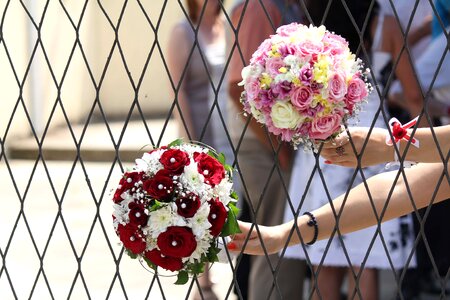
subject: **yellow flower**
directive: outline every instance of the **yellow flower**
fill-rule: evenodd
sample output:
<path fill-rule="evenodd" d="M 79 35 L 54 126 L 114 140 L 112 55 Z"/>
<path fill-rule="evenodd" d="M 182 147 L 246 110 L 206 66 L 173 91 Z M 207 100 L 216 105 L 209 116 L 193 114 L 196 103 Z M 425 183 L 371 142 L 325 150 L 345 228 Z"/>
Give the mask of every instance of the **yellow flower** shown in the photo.
<path fill-rule="evenodd" d="M 269 57 L 281 57 L 281 55 L 278 51 L 278 46 L 274 44 L 274 46 L 273 44 L 271 50 L 268 54 Z"/>
<path fill-rule="evenodd" d="M 296 86 L 300 86 L 301 84 L 301 82 L 299 78 L 295 77 L 292 79 L 292 83 Z"/>
<path fill-rule="evenodd" d="M 272 81 L 272 78 L 268 75 L 270 74 L 264 73 L 263 73 L 261 78 L 260 81 L 261 88 L 269 88 Z"/>
<path fill-rule="evenodd" d="M 285 73 L 287 72 L 287 68 L 286 67 L 282 67 L 278 69 L 279 72 L 284 74 Z"/>
<path fill-rule="evenodd" d="M 319 83 L 325 83 L 328 77 L 329 62 L 326 56 L 319 56 L 318 61 L 314 64 L 314 68 L 313 72 L 314 76 L 314 80 Z"/>

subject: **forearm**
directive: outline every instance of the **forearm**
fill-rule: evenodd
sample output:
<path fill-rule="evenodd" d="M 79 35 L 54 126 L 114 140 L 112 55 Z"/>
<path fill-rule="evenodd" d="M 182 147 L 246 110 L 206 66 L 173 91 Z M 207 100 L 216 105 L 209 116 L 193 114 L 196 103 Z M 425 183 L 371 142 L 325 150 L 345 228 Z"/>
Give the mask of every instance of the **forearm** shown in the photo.
<path fill-rule="evenodd" d="M 409 146 L 406 155 L 406 160 L 410 161 L 425 162 L 441 162 L 442 160 L 441 153 L 444 159 L 447 157 L 450 147 L 450 125 L 442 126 L 430 128 L 418 128 L 413 137 L 419 141 L 419 148 L 412 145 Z M 408 142 L 402 139 L 400 146 L 400 155 L 403 156 Z M 412 130 L 408 130 L 409 134 L 412 134 Z"/>
<path fill-rule="evenodd" d="M 410 31 L 407 37 L 408 44 L 411 46 L 415 45 L 418 42 L 425 37 L 431 35 L 431 23 L 432 17 L 430 16 L 425 19 L 421 25 L 414 30 Z"/>
<path fill-rule="evenodd" d="M 414 210 L 412 200 L 417 208 L 422 208 L 432 203 L 436 203 L 450 197 L 449 178 L 442 175 L 444 171 L 444 164 L 435 164 L 422 164 L 405 170 L 407 185 L 402 175 L 396 180 L 398 171 L 394 171 L 377 175 L 369 179 L 367 183 L 376 213 L 375 213 L 365 186 L 361 184 L 351 190 L 347 197 L 343 195 L 334 200 L 332 204 L 328 204 L 312 212 L 318 221 L 318 240 L 330 237 L 337 225 L 341 234 L 351 232 L 365 228 L 406 214 Z M 307 225 L 308 216 L 301 216 L 296 221 L 304 242 L 308 242 L 312 240 L 314 232 L 313 228 Z M 280 226 L 287 238 L 294 225 L 294 221 Z M 297 244 L 301 241 L 295 231 L 290 240 L 290 245 Z M 387 201 L 390 201 L 380 221 L 379 219 Z M 410 199 L 407 189 L 408 184 L 413 200 Z M 438 191 L 435 198 L 432 197 L 437 187 Z M 338 223 L 336 221 L 336 215 L 340 215 Z"/>

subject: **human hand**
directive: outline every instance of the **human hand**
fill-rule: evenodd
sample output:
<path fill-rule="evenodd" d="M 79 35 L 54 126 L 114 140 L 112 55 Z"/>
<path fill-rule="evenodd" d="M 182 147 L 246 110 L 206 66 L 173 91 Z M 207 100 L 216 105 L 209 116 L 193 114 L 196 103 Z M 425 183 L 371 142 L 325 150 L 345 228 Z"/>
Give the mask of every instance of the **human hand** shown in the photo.
<path fill-rule="evenodd" d="M 320 154 L 325 159 L 325 163 L 330 164 L 334 164 L 347 167 L 358 167 L 358 158 L 360 155 L 361 161 L 361 167 L 365 167 L 378 164 L 384 163 L 392 160 L 393 156 L 393 147 L 386 145 L 386 135 L 388 134 L 387 130 L 380 128 L 374 128 L 370 134 L 370 137 L 367 137 L 370 128 L 362 127 L 353 127 L 348 129 L 350 136 L 348 135 L 347 131 L 342 132 L 334 141 L 325 143 Z M 366 140 L 366 138 L 370 138 L 364 148 L 364 152 L 361 153 Z"/>
<path fill-rule="evenodd" d="M 239 252 L 254 255 L 265 255 L 265 253 L 272 254 L 277 253 L 283 247 L 285 242 L 283 239 L 283 230 L 280 230 L 279 226 L 267 226 L 257 225 L 261 236 L 259 236 L 255 225 L 247 222 L 238 221 L 241 233 L 235 235 L 227 245 L 228 251 Z M 264 243 L 264 249 L 261 243 L 262 239 Z M 265 247 L 266 253 L 264 250 Z"/>

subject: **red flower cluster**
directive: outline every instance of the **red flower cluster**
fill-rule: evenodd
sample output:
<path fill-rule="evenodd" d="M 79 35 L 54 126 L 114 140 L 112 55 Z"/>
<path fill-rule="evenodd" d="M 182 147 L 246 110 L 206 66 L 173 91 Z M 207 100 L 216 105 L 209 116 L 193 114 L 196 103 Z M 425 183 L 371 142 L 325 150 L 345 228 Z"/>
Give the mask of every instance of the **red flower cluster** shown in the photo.
<path fill-rule="evenodd" d="M 200 256 L 204 260 L 210 251 L 208 247 L 216 247 L 214 242 L 221 233 L 227 220 L 232 190 L 228 184 L 229 194 L 224 196 L 223 190 L 224 186 L 217 187 L 224 180 L 231 180 L 226 175 L 225 166 L 214 157 L 207 153 L 203 147 L 191 144 L 186 151 L 181 144 L 174 147 L 163 147 L 144 154 L 140 165 L 137 161 L 133 171 L 124 173 L 114 194 L 113 199 L 115 208 L 113 218 L 116 231 L 124 246 L 132 257 L 138 256 L 147 260 L 152 267 L 158 266 L 171 271 L 179 271 L 196 272 L 199 268 L 191 265 L 206 263 L 198 260 Z M 204 178 L 199 187 L 198 179 L 192 178 L 192 172 L 198 172 L 197 178 Z M 190 167 L 189 175 L 185 175 L 185 167 Z M 205 238 L 211 240 L 205 244 Z M 205 222 L 197 222 L 204 218 Z"/>

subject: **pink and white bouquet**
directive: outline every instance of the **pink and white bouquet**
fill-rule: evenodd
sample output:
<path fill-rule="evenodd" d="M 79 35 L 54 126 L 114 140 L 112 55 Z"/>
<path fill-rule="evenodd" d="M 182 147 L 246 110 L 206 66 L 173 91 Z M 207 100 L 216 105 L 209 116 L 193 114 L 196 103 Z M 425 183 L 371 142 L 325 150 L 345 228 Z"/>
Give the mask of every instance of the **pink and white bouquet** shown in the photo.
<path fill-rule="evenodd" d="M 187 282 L 190 274 L 197 275 L 203 272 L 205 263 L 218 261 L 219 246 L 218 239 L 239 232 L 239 228 L 236 219 L 237 209 L 234 205 L 238 198 L 232 187 L 232 168 L 225 163 L 225 157 L 206 147 L 178 140 L 170 144 L 150 151 L 137 160 L 133 169 L 124 173 L 114 194 L 113 199 L 114 204 L 113 223 L 116 232 L 130 257 L 144 260 L 150 268 L 156 271 L 158 267 L 171 271 L 178 272 L 177 284 L 183 284 Z"/>
<path fill-rule="evenodd" d="M 324 26 L 316 27 L 293 23 L 278 28 L 276 33 L 262 43 L 253 55 L 248 66 L 242 70 L 243 81 L 239 84 L 244 86 L 244 91 L 241 96 L 241 100 L 247 113 L 251 113 L 258 122 L 266 125 L 269 131 L 277 135 L 281 135 L 281 140 L 291 142 L 295 147 L 299 144 L 303 144 L 307 148 L 314 148 L 318 143 L 334 137 L 342 131 L 341 127 L 349 117 L 353 117 L 358 111 L 361 105 L 367 98 L 371 87 L 366 81 L 367 71 L 363 71 L 362 62 L 351 53 L 346 40 L 340 36 L 326 30 Z"/>

